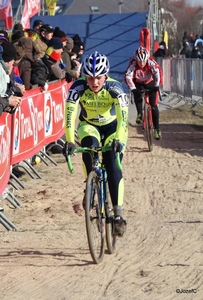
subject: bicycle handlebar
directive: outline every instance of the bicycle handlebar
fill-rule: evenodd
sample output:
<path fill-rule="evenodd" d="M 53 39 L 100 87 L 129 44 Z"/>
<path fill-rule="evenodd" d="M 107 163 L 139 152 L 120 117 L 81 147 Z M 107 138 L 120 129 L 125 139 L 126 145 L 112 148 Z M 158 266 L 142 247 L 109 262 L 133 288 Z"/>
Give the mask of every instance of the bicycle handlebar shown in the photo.
<path fill-rule="evenodd" d="M 102 146 L 100 147 L 93 148 L 85 147 L 77 148 L 74 150 L 74 154 L 78 153 L 91 152 L 102 152 L 111 151 L 112 149 L 112 147 L 110 146 Z M 72 167 L 71 155 L 69 155 L 66 157 L 67 165 L 68 163 L 68 168 L 71 174 L 75 173 L 74 172 L 73 165 Z M 122 170 L 122 166 L 120 160 L 120 154 L 121 153 L 117 152 L 115 154 L 115 159 L 117 167 L 120 170 Z"/>
<path fill-rule="evenodd" d="M 159 95 L 159 98 L 161 102 L 163 100 L 162 97 L 160 89 L 156 87 L 155 86 L 153 90 L 153 88 L 148 88 L 140 90 L 140 92 L 142 96 L 142 97 L 146 94 L 150 94 L 148 93 L 155 91 L 153 92 L 158 91 Z"/>

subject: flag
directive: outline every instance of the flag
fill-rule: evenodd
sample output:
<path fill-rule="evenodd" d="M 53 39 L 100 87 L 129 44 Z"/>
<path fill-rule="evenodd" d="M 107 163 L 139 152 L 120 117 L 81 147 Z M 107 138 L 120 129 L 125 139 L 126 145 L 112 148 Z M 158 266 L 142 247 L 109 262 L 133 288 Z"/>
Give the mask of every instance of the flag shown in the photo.
<path fill-rule="evenodd" d="M 11 1 L 10 0 L 10 5 L 9 7 L 8 14 L 5 20 L 5 29 L 7 30 L 12 28 L 13 26 L 13 14 Z"/>
<path fill-rule="evenodd" d="M 46 6 L 48 9 L 48 15 L 53 16 L 55 15 L 56 6 L 56 2 L 57 4 L 58 0 L 46 0 Z"/>
<path fill-rule="evenodd" d="M 39 13 L 41 9 L 41 5 L 40 0 L 34 0 L 36 1 L 29 0 L 25 0 L 24 5 L 21 21 L 23 28 L 30 28 L 30 18 Z"/>
<path fill-rule="evenodd" d="M 7 30 L 13 27 L 13 19 L 12 4 L 12 0 L 0 0 L 0 20 L 4 20 L 5 24 L 5 29 Z"/>
<path fill-rule="evenodd" d="M 55 1 L 55 3 L 49 6 L 48 9 L 48 15 L 50 16 L 54 16 L 55 15 L 56 3 Z"/>
<path fill-rule="evenodd" d="M 59 1 L 57 0 L 47 0 L 45 1 L 47 8 L 57 2 Z"/>

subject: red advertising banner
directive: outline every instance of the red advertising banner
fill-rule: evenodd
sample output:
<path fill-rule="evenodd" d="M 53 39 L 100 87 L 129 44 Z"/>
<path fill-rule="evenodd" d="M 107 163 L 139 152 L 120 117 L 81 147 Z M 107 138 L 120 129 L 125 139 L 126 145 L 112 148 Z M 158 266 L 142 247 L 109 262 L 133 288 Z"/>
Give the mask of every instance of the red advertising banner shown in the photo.
<path fill-rule="evenodd" d="M 63 136 L 64 132 L 64 105 L 68 88 L 66 81 L 58 81 L 51 84 L 46 92 L 41 92 L 39 87 L 28 91 L 23 98 L 22 104 L 14 114 L 12 126 L 14 129 L 12 132 L 12 146 L 11 165 L 15 164 L 21 161 L 31 157 L 41 150 L 46 145 L 51 142 L 55 141 Z"/>
<path fill-rule="evenodd" d="M 11 115 L 7 114 L 8 113 L 3 113 L 0 118 L 0 195 L 1 195 L 5 188 L 7 184 L 10 177 L 10 158 L 11 138 Z"/>
<path fill-rule="evenodd" d="M 41 92 L 40 88 L 37 87 L 25 92 L 21 106 L 16 110 L 15 114 L 11 115 L 7 113 L 3 113 L 0 118 L 0 195 L 2 194 L 9 180 L 11 166 L 23 160 L 30 158 L 41 150 L 42 150 L 44 146 L 61 138 L 64 134 L 64 109 L 67 93 L 71 83 L 67 84 L 65 80 L 57 81 L 50 84 L 46 92 Z"/>
<path fill-rule="evenodd" d="M 16 111 L 13 116 L 12 123 L 12 146 L 11 165 L 15 164 L 27 158 L 31 157 L 42 149 L 44 145 L 44 94 L 40 92 L 40 88 L 36 88 L 29 91 L 29 96 L 27 96 L 28 92 L 26 92 L 21 105 Z"/>

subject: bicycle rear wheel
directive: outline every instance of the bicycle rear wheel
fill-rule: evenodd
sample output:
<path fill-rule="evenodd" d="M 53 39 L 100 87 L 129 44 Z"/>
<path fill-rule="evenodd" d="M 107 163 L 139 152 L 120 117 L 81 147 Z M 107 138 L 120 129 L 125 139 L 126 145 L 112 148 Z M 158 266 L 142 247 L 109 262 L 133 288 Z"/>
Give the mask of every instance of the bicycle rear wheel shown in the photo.
<path fill-rule="evenodd" d="M 149 151 L 151 152 L 153 149 L 153 129 L 152 122 L 151 118 L 152 118 L 150 109 L 149 109 L 147 104 L 146 103 L 144 107 L 145 121 L 145 129 L 146 135 L 148 146 Z"/>
<path fill-rule="evenodd" d="M 103 259 L 104 254 L 105 238 L 105 218 L 102 217 L 100 205 L 100 198 L 99 194 L 100 186 L 94 171 L 92 171 L 88 176 L 86 185 L 85 202 L 85 210 L 86 230 L 89 248 L 93 261 L 97 264 L 101 263 Z"/>
<path fill-rule="evenodd" d="M 114 214 L 113 207 L 111 201 L 108 185 L 108 182 L 106 182 L 106 197 L 105 206 L 106 224 L 106 243 L 109 255 L 115 252 L 116 248 L 116 236 L 114 232 Z"/>
<path fill-rule="evenodd" d="M 107 202 L 105 206 L 106 220 L 106 243 L 109 255 L 115 253 L 116 249 L 116 236 L 114 232 L 114 217 L 113 210 L 109 205 Z"/>

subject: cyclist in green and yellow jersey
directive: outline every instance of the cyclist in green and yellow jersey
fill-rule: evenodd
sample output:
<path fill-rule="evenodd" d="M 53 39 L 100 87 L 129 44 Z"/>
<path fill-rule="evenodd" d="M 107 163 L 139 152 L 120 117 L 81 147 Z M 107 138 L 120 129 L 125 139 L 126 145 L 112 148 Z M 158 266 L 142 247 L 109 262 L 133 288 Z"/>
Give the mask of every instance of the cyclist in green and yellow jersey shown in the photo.
<path fill-rule="evenodd" d="M 82 72 L 84 76 L 75 81 L 70 88 L 67 96 L 65 112 L 65 121 L 66 143 L 63 150 L 65 155 L 72 155 L 75 149 L 74 139 L 75 123 L 77 117 L 79 104 L 80 106 L 79 122 L 77 129 L 79 139 L 82 147 L 100 146 L 100 144 L 105 145 L 112 143 L 112 151 L 106 151 L 103 155 L 107 172 L 108 181 L 111 198 L 114 210 L 115 221 L 115 230 L 118 235 L 122 235 L 126 229 L 126 222 L 123 218 L 124 179 L 123 181 L 122 173 L 117 167 L 115 161 L 115 151 L 120 153 L 121 161 L 126 146 L 128 134 L 128 99 L 121 84 L 114 79 L 108 76 L 110 67 L 108 58 L 96 51 L 85 58 L 82 64 Z M 92 168 L 91 158 L 88 153 L 83 153 L 83 161 L 85 173 L 85 178 L 89 174 Z"/>

